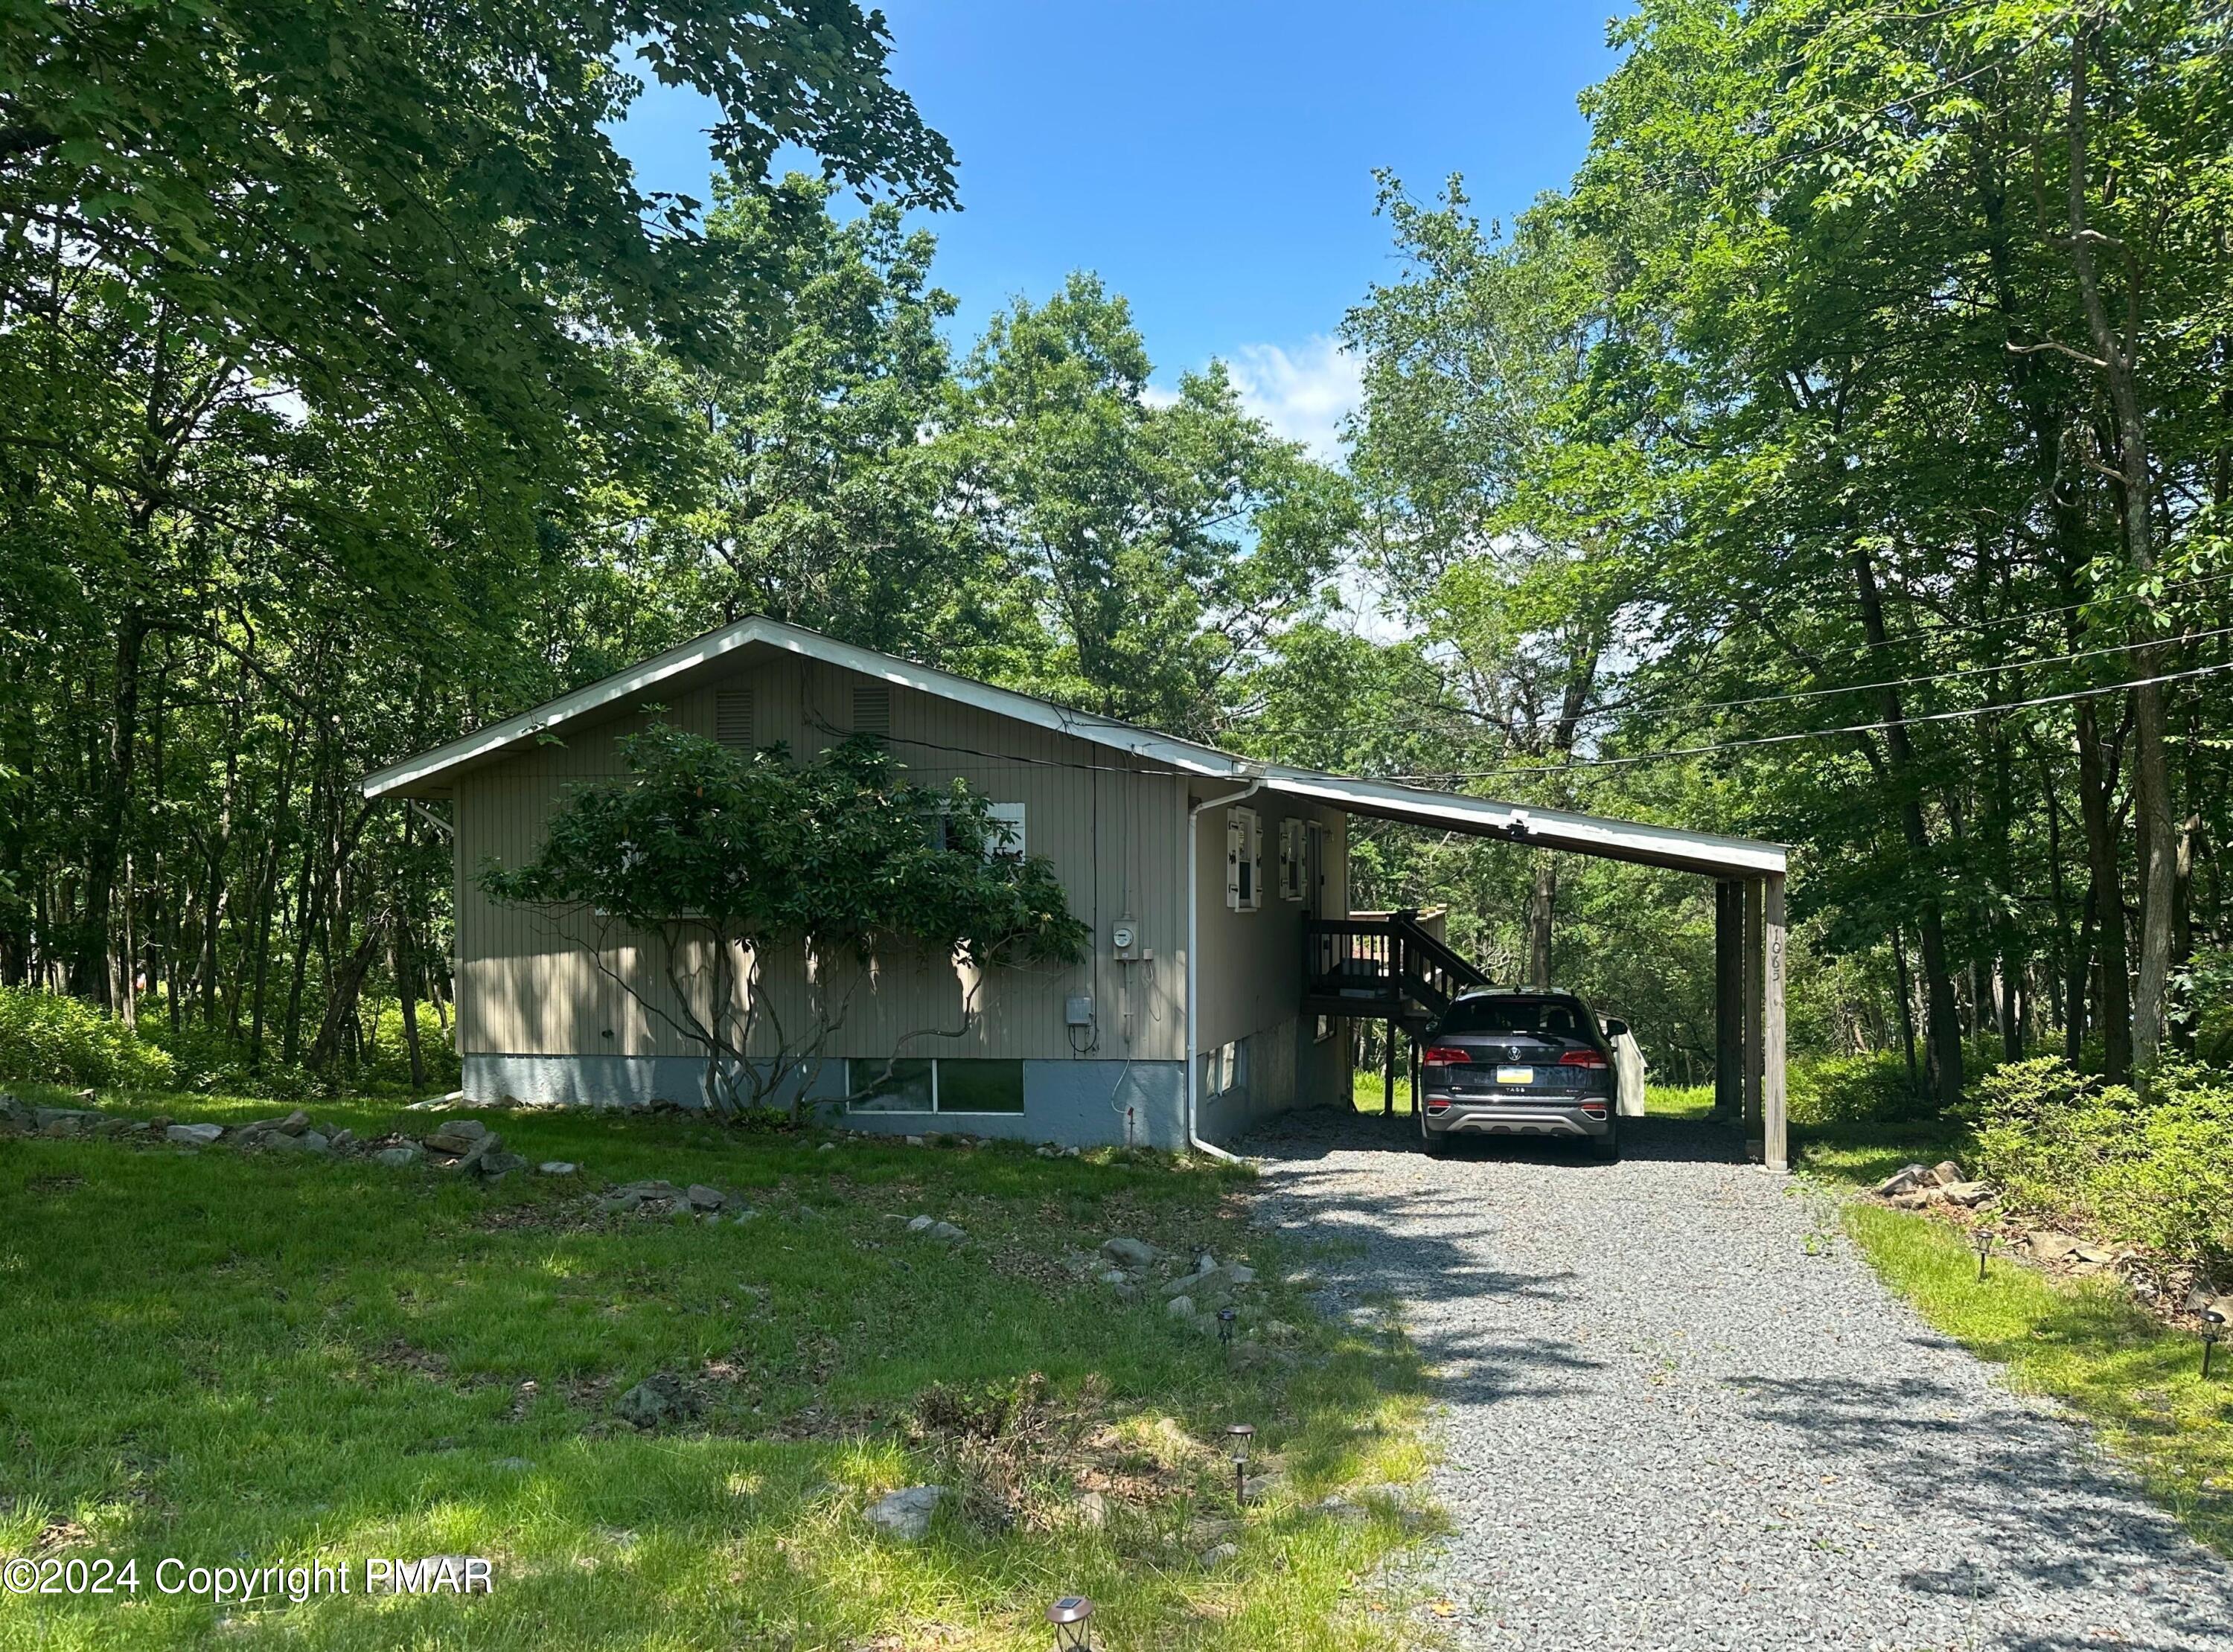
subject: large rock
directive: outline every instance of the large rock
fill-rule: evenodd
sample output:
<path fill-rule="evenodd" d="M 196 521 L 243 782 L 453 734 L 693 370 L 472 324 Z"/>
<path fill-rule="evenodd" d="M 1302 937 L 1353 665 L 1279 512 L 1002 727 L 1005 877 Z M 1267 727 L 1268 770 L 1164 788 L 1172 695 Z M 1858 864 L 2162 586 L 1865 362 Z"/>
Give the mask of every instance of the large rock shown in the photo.
<path fill-rule="evenodd" d="M 164 1131 L 166 1139 L 173 1142 L 196 1147 L 212 1145 L 221 1138 L 225 1130 L 219 1124 L 205 1123 L 173 1124 Z"/>
<path fill-rule="evenodd" d="M 476 1121 L 452 1121 L 425 1138 L 426 1147 L 430 1151 L 462 1156 L 471 1154 L 478 1144 L 490 1139 L 492 1133 Z"/>
<path fill-rule="evenodd" d="M 2189 1293 L 2184 1304 L 2189 1311 L 2197 1314 L 2211 1325 L 2223 1326 L 2233 1324 L 2233 1296 L 2213 1295 L 2198 1287 Z"/>
<path fill-rule="evenodd" d="M 381 1149 L 375 1155 L 377 1161 L 387 1167 L 407 1168 L 417 1164 L 423 1159 L 424 1150 L 417 1143 L 407 1143 Z"/>
<path fill-rule="evenodd" d="M 1158 1259 L 1161 1253 L 1154 1246 L 1130 1237 L 1116 1236 L 1106 1239 L 1101 1247 L 1102 1253 L 1124 1268 L 1137 1269 L 1148 1267 Z"/>
<path fill-rule="evenodd" d="M 473 1167 L 485 1180 L 494 1180 L 513 1171 L 524 1168 L 530 1161 L 524 1155 L 506 1150 L 493 1149 L 479 1155 Z"/>
<path fill-rule="evenodd" d="M 2047 1230 L 2031 1232 L 2022 1243 L 2034 1259 L 2042 1262 L 2050 1263 L 2067 1260 L 2084 1243 L 2074 1235 Z"/>
<path fill-rule="evenodd" d="M 537 1167 L 538 1174 L 557 1177 L 570 1176 L 578 1173 L 578 1167 L 575 1162 L 554 1160 L 541 1162 Z"/>
<path fill-rule="evenodd" d="M 683 1191 L 667 1180 L 646 1179 L 624 1184 L 615 1189 L 613 1197 L 616 1199 L 632 1199 L 640 1203 L 651 1200 L 680 1201 L 684 1198 Z"/>
<path fill-rule="evenodd" d="M 697 1409 L 696 1400 L 677 1378 L 661 1372 L 626 1390 L 615 1405 L 616 1415 L 640 1429 L 648 1430 L 694 1415 Z"/>
<path fill-rule="evenodd" d="M 1190 1297 L 1181 1295 L 1169 1300 L 1165 1305 L 1167 1313 L 1173 1318 L 1191 1322 L 1196 1311 L 1195 1304 Z"/>
<path fill-rule="evenodd" d="M 1926 1181 L 1935 1180 L 1929 1169 L 1918 1163 L 1910 1163 L 1881 1182 L 1875 1188 L 1876 1194 L 1888 1199 L 1914 1191 Z"/>
<path fill-rule="evenodd" d="M 306 1129 L 300 1132 L 281 1132 L 273 1135 L 265 1144 L 272 1150 L 322 1155 L 329 1151 L 330 1142 L 325 1135 L 314 1130 Z"/>
<path fill-rule="evenodd" d="M 1957 1162 L 1949 1160 L 1941 1162 L 1933 1167 L 1930 1174 L 1939 1185 L 1947 1186 L 1959 1183 L 1964 1180 L 1963 1172 Z"/>
<path fill-rule="evenodd" d="M 1939 1195 L 1950 1203 L 1973 1207 L 1987 1201 L 1994 1196 L 1994 1190 L 1989 1183 L 1982 1180 L 1967 1180 L 1940 1185 Z"/>
<path fill-rule="evenodd" d="M 726 1196 L 720 1190 L 704 1184 L 693 1184 L 687 1190 L 686 1198 L 692 1209 L 702 1212 L 719 1212 L 726 1203 Z"/>
<path fill-rule="evenodd" d="M 934 1513 L 947 1494 L 947 1488 L 934 1484 L 902 1488 L 885 1495 L 863 1510 L 863 1520 L 890 1537 L 905 1541 L 917 1541 L 927 1533 Z"/>

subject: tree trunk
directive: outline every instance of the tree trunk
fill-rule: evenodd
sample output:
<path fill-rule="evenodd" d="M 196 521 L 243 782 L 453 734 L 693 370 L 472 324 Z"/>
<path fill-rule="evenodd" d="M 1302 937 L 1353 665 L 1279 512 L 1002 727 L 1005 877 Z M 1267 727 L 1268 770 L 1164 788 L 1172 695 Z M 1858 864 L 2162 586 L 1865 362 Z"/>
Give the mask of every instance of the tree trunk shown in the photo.
<path fill-rule="evenodd" d="M 1926 999 L 1924 1036 L 1927 1072 L 1933 1096 L 1943 1108 L 1959 1102 L 1963 1081 L 1963 1057 L 1958 1008 L 1948 959 L 1942 910 L 1929 833 L 1922 806 L 1913 752 L 1898 689 L 1886 686 L 1881 695 L 1889 767 L 1899 801 L 1899 816 L 1904 837 L 1922 876 L 1917 917 Z M 1856 544 L 1850 553 L 1865 634 L 1878 658 L 1885 658 L 1890 641 L 1874 568 L 1865 546 Z"/>
<path fill-rule="evenodd" d="M 384 914 L 369 919 L 356 946 L 336 972 L 322 1024 L 305 1063 L 312 1070 L 322 1070 L 331 1066 L 336 1057 L 343 1029 L 352 1023 L 362 983 L 379 949 L 387 921 Z"/>
<path fill-rule="evenodd" d="M 2068 245 L 2080 298 L 2114 420 L 2119 516 L 2127 560 L 2135 574 L 2150 575 L 2157 567 L 2152 514 L 2152 474 L 2148 431 L 2139 388 L 2135 357 L 2140 319 L 2137 286 L 2128 275 L 2125 324 L 2112 322 L 2095 259 L 2096 245 L 2105 241 L 2089 224 L 2087 107 L 2089 26 L 2082 23 L 2073 30 L 2067 120 Z M 2134 725 L 2134 801 L 2141 886 L 2139 978 L 2132 1007 L 2132 1061 L 2142 1080 L 2159 1051 L 2165 1029 L 2176 893 L 2176 851 L 2162 686 L 2144 680 L 2131 691 Z M 2162 656 L 2145 616 L 2136 624 L 2132 669 L 2142 680 L 2160 674 Z"/>
<path fill-rule="evenodd" d="M 1534 857 L 1533 877 L 1528 907 L 1528 967 L 1530 985 L 1547 990 L 1553 984 L 1553 920 L 1558 881 L 1556 861 L 1553 852 L 1538 849 Z"/>
<path fill-rule="evenodd" d="M 2112 781 L 2092 701 L 2079 701 L 2075 709 L 2080 814 L 2085 830 L 2091 884 L 2087 899 L 2095 919 L 2095 953 L 2101 971 L 2097 1018 L 2104 1039 L 2104 1075 L 2112 1084 L 2129 1082 L 2132 1070 L 2133 1050 L 2124 901 L 2110 796 Z"/>
<path fill-rule="evenodd" d="M 135 602 L 127 604 L 118 619 L 108 745 L 87 849 L 81 922 L 71 969 L 74 991 L 112 1007 L 118 1002 L 110 966 L 110 920 L 132 794 L 136 753 L 141 661 L 146 634 L 144 610 Z"/>

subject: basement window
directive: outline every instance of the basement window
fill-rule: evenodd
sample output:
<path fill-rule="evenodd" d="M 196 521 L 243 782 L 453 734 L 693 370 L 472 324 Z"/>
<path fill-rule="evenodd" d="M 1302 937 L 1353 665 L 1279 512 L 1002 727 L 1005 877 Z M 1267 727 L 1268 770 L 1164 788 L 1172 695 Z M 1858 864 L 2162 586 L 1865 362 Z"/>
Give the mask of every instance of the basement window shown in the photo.
<path fill-rule="evenodd" d="M 1237 1040 L 1225 1044 L 1204 1055 L 1203 1093 L 1211 1096 L 1221 1096 L 1238 1088 L 1241 1081 L 1241 1045 Z"/>
<path fill-rule="evenodd" d="M 1020 1114 L 1024 1112 L 1023 1063 L 1019 1060 L 954 1058 L 904 1058 L 889 1063 L 875 1058 L 851 1058 L 848 1064 L 849 1112 L 862 1114 Z"/>

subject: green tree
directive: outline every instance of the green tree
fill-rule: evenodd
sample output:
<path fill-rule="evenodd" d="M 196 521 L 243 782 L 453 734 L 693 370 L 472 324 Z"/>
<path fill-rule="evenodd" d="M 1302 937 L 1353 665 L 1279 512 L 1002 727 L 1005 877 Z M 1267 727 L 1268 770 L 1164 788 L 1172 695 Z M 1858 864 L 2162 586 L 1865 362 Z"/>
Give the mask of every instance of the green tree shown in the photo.
<path fill-rule="evenodd" d="M 1236 673 L 1279 630 L 1309 614 L 1357 524 L 1345 480 L 1247 414 L 1221 363 L 1183 378 L 1175 399 L 1162 404 L 1149 393 L 1150 362 L 1126 303 L 1082 273 L 1042 306 L 1019 301 L 993 322 L 965 367 L 965 395 L 953 421 L 961 452 L 962 499 L 1006 578 L 1001 623 L 1007 639 L 980 666 L 986 673 L 1095 712 L 1201 735 L 1219 727 Z"/>

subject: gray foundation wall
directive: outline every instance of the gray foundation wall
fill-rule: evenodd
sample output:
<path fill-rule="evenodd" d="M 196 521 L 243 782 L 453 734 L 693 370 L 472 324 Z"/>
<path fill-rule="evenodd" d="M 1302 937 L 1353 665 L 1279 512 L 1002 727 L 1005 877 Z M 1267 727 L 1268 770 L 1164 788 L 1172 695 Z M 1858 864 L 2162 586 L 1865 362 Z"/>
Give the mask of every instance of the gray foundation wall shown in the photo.
<path fill-rule="evenodd" d="M 1071 1146 L 1138 1144 L 1175 1150 L 1184 1146 L 1184 1068 L 1177 1062 L 1025 1061 L 1025 1109 L 1021 1114 L 829 1112 L 830 1122 L 863 1132 L 908 1135 L 936 1130 Z M 693 1057 L 466 1054 L 463 1058 L 463 1091 L 475 1105 L 495 1105 L 508 1098 L 544 1105 L 633 1107 L 663 1102 L 691 1109 L 705 1106 L 705 1063 Z M 831 1060 L 808 1079 L 805 1100 L 837 1102 L 844 1094 L 844 1065 Z"/>
<path fill-rule="evenodd" d="M 1315 1039 L 1315 1017 L 1296 1017 L 1241 1039 L 1240 1083 L 1217 1096 L 1203 1092 L 1198 1104 L 1198 1123 L 1204 1140 L 1223 1144 L 1255 1128 L 1271 1117 L 1295 1108 L 1346 1105 L 1350 1079 L 1344 1038 L 1338 1025 L 1334 1037 L 1322 1042 Z"/>

